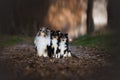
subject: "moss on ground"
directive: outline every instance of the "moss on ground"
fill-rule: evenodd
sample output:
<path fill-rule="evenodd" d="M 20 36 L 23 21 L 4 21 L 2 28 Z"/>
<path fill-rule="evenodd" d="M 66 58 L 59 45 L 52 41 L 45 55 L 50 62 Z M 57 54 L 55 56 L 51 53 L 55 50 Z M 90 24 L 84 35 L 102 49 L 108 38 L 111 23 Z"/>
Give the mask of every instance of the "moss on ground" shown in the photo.
<path fill-rule="evenodd" d="M 2 36 L 0 40 L 0 46 L 11 46 L 17 44 L 17 43 L 26 42 L 33 44 L 33 37 L 30 37 L 26 36 L 28 37 L 22 36 Z"/>
<path fill-rule="evenodd" d="M 96 48 L 100 49 L 109 50 L 111 48 L 109 44 L 110 43 L 111 45 L 110 39 L 111 41 L 111 35 L 109 34 L 98 34 L 94 35 L 88 35 L 82 36 L 77 39 L 76 39 L 72 42 L 70 44 L 75 46 L 79 46 L 79 45 L 92 48 Z M 14 45 L 18 43 L 25 42 L 32 44 L 33 44 L 34 38 L 35 37 L 23 36 L 3 36 L 2 38 L 1 36 L 0 42 L 0 46 L 10 46 Z"/>
<path fill-rule="evenodd" d="M 71 45 L 74 45 L 79 46 L 79 45 L 88 47 L 92 48 L 96 48 L 105 50 L 109 50 L 110 48 L 109 44 L 110 42 L 111 35 L 109 34 L 97 34 L 95 35 L 87 35 L 80 37 L 77 39 L 75 39 L 72 43 L 71 41 Z"/>

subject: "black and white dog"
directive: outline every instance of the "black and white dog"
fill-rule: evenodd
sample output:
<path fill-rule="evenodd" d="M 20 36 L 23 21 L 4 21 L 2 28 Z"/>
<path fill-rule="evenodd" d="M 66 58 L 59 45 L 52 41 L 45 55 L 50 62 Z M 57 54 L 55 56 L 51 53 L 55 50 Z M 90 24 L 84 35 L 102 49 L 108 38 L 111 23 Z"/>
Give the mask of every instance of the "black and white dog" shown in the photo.
<path fill-rule="evenodd" d="M 42 29 L 41 27 L 35 38 L 34 43 L 37 50 L 37 52 L 39 56 L 48 57 L 53 57 L 57 58 L 66 57 L 71 57 L 71 53 L 69 49 L 69 47 L 68 34 L 64 34 L 59 31 L 52 31 L 44 27 Z"/>
<path fill-rule="evenodd" d="M 59 53 L 58 53 L 56 58 L 65 57 L 71 57 L 71 51 L 69 49 L 69 45 L 68 34 L 65 34 L 61 33 L 60 38 L 59 45 L 58 50 L 59 48 Z"/>

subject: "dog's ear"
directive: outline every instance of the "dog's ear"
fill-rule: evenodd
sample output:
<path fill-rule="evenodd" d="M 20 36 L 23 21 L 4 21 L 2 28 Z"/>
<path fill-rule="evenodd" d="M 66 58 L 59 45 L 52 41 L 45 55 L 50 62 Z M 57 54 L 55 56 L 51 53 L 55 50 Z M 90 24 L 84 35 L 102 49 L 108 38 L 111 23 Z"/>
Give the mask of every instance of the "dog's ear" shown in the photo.
<path fill-rule="evenodd" d="M 65 33 L 65 36 L 68 36 L 68 33 Z"/>
<path fill-rule="evenodd" d="M 46 31 L 48 32 L 52 31 L 48 28 L 46 28 Z"/>
<path fill-rule="evenodd" d="M 63 33 L 61 33 L 60 36 L 61 38 L 63 35 Z"/>
<path fill-rule="evenodd" d="M 55 31 L 58 33 L 61 33 L 60 30 Z"/>
<path fill-rule="evenodd" d="M 39 30 L 40 31 L 43 29 L 40 27 Z"/>
<path fill-rule="evenodd" d="M 51 33 L 55 31 L 51 30 Z"/>
<path fill-rule="evenodd" d="M 46 29 L 46 30 L 50 30 L 47 26 Z"/>
<path fill-rule="evenodd" d="M 52 29 L 51 32 L 54 32 Z"/>
<path fill-rule="evenodd" d="M 40 36 L 40 30 L 37 34 L 37 36 Z"/>

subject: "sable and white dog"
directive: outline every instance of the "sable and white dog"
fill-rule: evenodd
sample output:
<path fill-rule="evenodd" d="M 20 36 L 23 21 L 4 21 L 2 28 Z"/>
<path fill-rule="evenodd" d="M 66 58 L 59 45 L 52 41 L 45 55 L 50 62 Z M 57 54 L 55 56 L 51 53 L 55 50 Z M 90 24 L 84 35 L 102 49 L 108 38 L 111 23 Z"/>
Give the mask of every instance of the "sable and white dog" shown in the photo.
<path fill-rule="evenodd" d="M 37 50 L 38 56 L 48 57 L 47 46 L 48 45 L 50 45 L 49 41 L 50 43 L 49 35 L 47 35 L 47 31 L 45 27 L 42 28 L 41 27 L 35 38 L 34 43 Z"/>

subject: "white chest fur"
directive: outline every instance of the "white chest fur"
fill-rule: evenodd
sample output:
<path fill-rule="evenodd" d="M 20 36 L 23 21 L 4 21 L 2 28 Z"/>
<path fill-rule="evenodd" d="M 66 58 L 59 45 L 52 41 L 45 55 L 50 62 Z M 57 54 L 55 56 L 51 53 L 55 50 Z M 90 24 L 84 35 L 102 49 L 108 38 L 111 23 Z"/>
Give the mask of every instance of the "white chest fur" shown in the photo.
<path fill-rule="evenodd" d="M 61 41 L 60 44 L 59 48 L 60 50 L 60 54 L 63 55 L 64 55 L 64 51 L 67 49 L 66 46 L 65 41 Z"/>
<path fill-rule="evenodd" d="M 57 42 L 58 44 L 58 40 L 56 39 L 52 39 L 52 45 L 54 48 L 54 55 L 56 55 L 56 53 L 58 45 Z"/>
<path fill-rule="evenodd" d="M 51 38 L 50 40 L 50 35 L 49 33 L 46 37 L 48 47 L 49 45 L 50 47 Z"/>
<path fill-rule="evenodd" d="M 36 37 L 34 42 L 37 48 L 38 55 L 41 56 L 47 57 L 47 52 L 45 52 L 45 51 L 47 47 L 48 42 L 47 41 L 46 37 L 38 36 Z"/>

